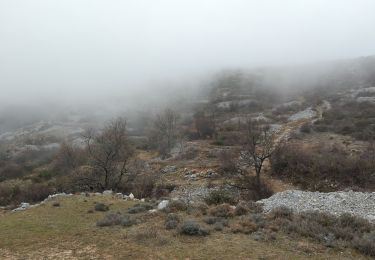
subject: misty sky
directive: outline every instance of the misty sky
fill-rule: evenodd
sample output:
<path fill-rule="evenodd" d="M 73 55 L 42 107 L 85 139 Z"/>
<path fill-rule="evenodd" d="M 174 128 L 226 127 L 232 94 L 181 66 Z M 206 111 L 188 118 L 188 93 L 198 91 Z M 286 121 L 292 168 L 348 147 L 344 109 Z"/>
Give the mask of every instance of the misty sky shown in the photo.
<path fill-rule="evenodd" d="M 224 68 L 232 68 L 300 63 L 348 58 L 375 54 L 375 0 L 369 0 L 180 0 L 5 0 L 0 0 L 0 99 L 13 102 L 20 99 L 58 97 L 86 98 L 124 94 L 144 88 L 163 85 L 164 81 L 182 81 Z"/>

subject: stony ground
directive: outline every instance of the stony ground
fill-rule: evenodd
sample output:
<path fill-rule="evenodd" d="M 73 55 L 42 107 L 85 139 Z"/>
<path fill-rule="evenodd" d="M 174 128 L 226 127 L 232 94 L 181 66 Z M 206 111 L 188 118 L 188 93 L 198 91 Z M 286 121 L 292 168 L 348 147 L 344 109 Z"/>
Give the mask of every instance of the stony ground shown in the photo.
<path fill-rule="evenodd" d="M 277 207 L 284 206 L 292 209 L 298 212 L 307 211 L 315 211 L 315 210 L 328 213 L 335 215 L 340 215 L 344 213 L 349 213 L 369 220 L 370 221 L 375 222 L 375 192 L 370 193 L 347 191 L 349 192 L 331 192 L 327 193 L 313 192 L 309 192 L 297 190 L 287 190 L 289 191 L 280 192 L 275 194 L 269 198 L 258 201 L 264 205 L 264 211 L 268 212 Z"/>

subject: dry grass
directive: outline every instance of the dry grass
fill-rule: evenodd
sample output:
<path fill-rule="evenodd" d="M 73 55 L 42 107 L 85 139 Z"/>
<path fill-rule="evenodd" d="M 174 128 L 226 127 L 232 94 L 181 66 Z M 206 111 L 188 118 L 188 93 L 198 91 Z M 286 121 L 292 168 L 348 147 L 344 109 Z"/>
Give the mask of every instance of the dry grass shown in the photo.
<path fill-rule="evenodd" d="M 52 207 L 53 202 L 22 212 L 8 212 L 0 216 L 0 259 L 138 259 L 256 259 L 260 257 L 268 259 L 303 259 L 312 256 L 317 259 L 331 259 L 354 258 L 358 259 L 362 257 L 353 251 L 346 250 L 342 253 L 334 249 L 315 249 L 307 253 L 303 250 L 298 249 L 295 242 L 283 236 L 272 242 L 256 241 L 248 235 L 217 232 L 212 232 L 208 237 L 190 237 L 176 234 L 176 231 L 165 230 L 164 223 L 165 216 L 160 213 L 148 218 L 144 223 L 129 227 L 96 227 L 96 222 L 104 217 L 105 212 L 95 212 L 87 215 L 88 210 L 93 208 L 96 202 L 100 202 L 110 205 L 110 210 L 117 211 L 124 211 L 135 203 L 103 197 L 91 197 L 75 196 L 59 199 L 61 207 Z M 148 243 L 155 238 L 156 242 Z M 316 248 L 315 244 L 310 248 Z"/>

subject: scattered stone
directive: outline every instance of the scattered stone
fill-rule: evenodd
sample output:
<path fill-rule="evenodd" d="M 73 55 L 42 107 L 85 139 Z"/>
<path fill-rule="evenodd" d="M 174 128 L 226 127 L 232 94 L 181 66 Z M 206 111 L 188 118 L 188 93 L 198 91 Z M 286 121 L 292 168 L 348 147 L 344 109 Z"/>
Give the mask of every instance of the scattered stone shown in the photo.
<path fill-rule="evenodd" d="M 112 195 L 113 193 L 113 191 L 111 190 L 105 190 L 104 192 L 103 190 L 103 195 Z"/>
<path fill-rule="evenodd" d="M 121 193 L 116 193 L 115 196 L 115 198 L 123 199 L 124 197 L 125 196 Z"/>
<path fill-rule="evenodd" d="M 135 197 L 132 192 L 131 194 L 130 192 L 129 197 L 129 199 L 133 200 Z"/>
<path fill-rule="evenodd" d="M 306 109 L 290 116 L 288 119 L 290 121 L 295 121 L 303 119 L 310 119 L 316 116 L 317 113 L 313 110 L 312 111 L 312 107 L 310 107 Z"/>
<path fill-rule="evenodd" d="M 165 166 L 161 171 L 161 172 L 166 174 L 167 173 L 171 173 L 176 172 L 177 168 L 176 166 L 172 165 L 167 165 L 169 166 Z"/>
<path fill-rule="evenodd" d="M 364 218 L 375 223 L 375 192 L 370 193 L 349 191 L 347 192 L 331 192 L 327 193 L 302 191 L 298 190 L 287 190 L 289 191 L 280 192 L 275 194 L 269 198 L 261 200 L 256 203 L 262 203 L 264 212 L 270 212 L 272 209 L 284 206 L 297 212 L 310 211 L 320 211 L 338 216 L 344 213 L 347 213 Z"/>
<path fill-rule="evenodd" d="M 29 203 L 22 202 L 19 207 L 13 210 L 14 211 L 22 211 L 27 209 L 31 207 Z"/>

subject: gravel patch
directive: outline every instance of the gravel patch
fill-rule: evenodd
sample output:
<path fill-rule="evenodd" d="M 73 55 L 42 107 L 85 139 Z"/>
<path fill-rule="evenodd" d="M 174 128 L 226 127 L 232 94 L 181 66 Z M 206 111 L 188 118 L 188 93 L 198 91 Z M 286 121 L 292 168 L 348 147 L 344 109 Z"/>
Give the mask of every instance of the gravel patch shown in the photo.
<path fill-rule="evenodd" d="M 269 198 L 258 201 L 257 203 L 262 203 L 264 212 L 268 212 L 275 208 L 282 206 L 287 207 L 297 212 L 310 211 L 319 211 L 329 213 L 337 216 L 342 214 L 347 213 L 364 218 L 372 222 L 375 222 L 375 192 L 370 193 L 349 191 L 347 192 L 331 192 L 327 193 L 315 192 L 310 192 L 295 190 L 287 190 L 289 191 L 280 192 L 275 194 Z"/>
<path fill-rule="evenodd" d="M 310 119 L 316 116 L 316 112 L 310 107 L 306 109 L 290 116 L 288 119 L 288 121 L 295 121 L 303 119 Z"/>

